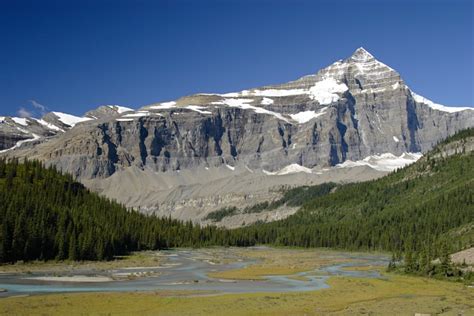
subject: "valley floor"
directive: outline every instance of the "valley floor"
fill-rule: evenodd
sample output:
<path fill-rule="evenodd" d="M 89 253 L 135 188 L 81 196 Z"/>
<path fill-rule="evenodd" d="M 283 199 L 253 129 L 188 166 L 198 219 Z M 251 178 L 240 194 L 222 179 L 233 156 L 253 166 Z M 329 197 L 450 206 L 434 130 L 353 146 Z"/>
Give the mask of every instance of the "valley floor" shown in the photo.
<path fill-rule="evenodd" d="M 362 314 L 391 315 L 435 314 L 448 315 L 474 315 L 474 288 L 458 283 L 434 280 L 426 278 L 383 273 L 384 268 L 379 265 L 367 265 L 367 261 L 359 266 L 356 264 L 368 255 L 357 253 L 350 254 L 319 249 L 307 250 L 280 248 L 232 248 L 232 253 L 244 260 L 252 260 L 253 264 L 238 269 L 217 271 L 209 273 L 209 277 L 231 280 L 251 280 L 257 284 L 268 275 L 292 275 L 297 281 L 310 282 L 304 271 L 309 271 L 330 265 L 350 262 L 355 266 L 345 267 L 344 270 L 374 271 L 382 273 L 382 277 L 357 277 L 334 275 L 330 273 L 326 282 L 329 287 L 319 290 L 302 292 L 242 293 L 223 294 L 215 291 L 167 291 L 163 290 L 144 292 L 51 294 L 2 298 L 0 302 L 0 314 L 5 315 L 146 315 L 346 315 Z M 225 262 L 228 257 L 220 257 L 226 250 L 215 249 L 205 251 L 213 257 L 213 264 L 218 265 Z M 134 266 L 141 262 L 133 261 Z"/>

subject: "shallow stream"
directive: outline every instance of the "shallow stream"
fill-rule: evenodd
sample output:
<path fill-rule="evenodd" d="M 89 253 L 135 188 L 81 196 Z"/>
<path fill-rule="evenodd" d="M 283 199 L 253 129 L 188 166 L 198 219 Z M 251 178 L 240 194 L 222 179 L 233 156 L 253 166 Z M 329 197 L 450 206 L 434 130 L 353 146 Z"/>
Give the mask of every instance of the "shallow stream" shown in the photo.
<path fill-rule="evenodd" d="M 76 269 L 72 272 L 56 272 L 52 271 L 42 272 L 6 274 L 0 274 L 0 288 L 8 290 L 0 294 L 0 297 L 37 294 L 75 292 L 121 292 L 171 290 L 214 291 L 220 293 L 284 292 L 311 291 L 329 287 L 326 281 L 329 277 L 334 275 L 367 278 L 382 278 L 377 271 L 351 271 L 346 268 L 353 266 L 378 266 L 387 265 L 389 258 L 379 255 L 340 253 L 351 262 L 333 264 L 322 268 L 298 273 L 291 275 L 267 275 L 264 280 L 228 280 L 209 277 L 209 273 L 241 268 L 257 261 L 236 256 L 234 249 L 230 248 L 220 252 L 217 259 L 213 253 L 205 249 L 190 250 L 186 249 L 159 251 L 160 256 L 165 257 L 164 263 L 157 267 L 132 267 L 103 271 L 91 269 Z M 58 276 L 71 278 L 75 282 L 60 280 L 51 280 Z M 126 276 L 140 276 L 132 280 Z"/>

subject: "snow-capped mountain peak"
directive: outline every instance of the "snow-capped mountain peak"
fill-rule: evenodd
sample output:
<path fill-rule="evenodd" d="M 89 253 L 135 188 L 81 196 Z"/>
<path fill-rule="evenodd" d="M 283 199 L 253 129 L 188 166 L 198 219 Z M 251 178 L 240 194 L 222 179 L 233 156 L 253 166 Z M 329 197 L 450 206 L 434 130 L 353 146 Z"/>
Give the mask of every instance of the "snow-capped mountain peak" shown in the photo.
<path fill-rule="evenodd" d="M 413 162 L 442 139 L 461 129 L 474 126 L 474 112 L 467 109 L 454 109 L 436 104 L 411 92 L 398 72 L 378 60 L 364 48 L 359 48 L 345 59 L 340 60 L 317 72 L 286 83 L 250 88 L 239 92 L 186 95 L 181 98 L 154 103 L 136 110 L 114 105 L 103 105 L 88 112 L 82 117 L 59 112 L 48 113 L 41 120 L 0 117 L 0 150 L 5 150 L 2 155 L 40 159 L 76 176 L 87 183 L 94 183 L 94 189 L 103 188 L 102 193 L 132 207 L 141 207 L 162 214 L 197 214 L 197 204 L 207 205 L 213 201 L 229 201 L 229 206 L 245 203 L 249 195 L 268 198 L 269 191 L 281 185 L 303 185 L 325 180 L 338 181 L 368 179 L 380 173 L 385 173 Z"/>
<path fill-rule="evenodd" d="M 357 48 L 350 58 L 354 61 L 357 62 L 366 62 L 370 60 L 375 59 L 374 56 L 365 49 L 362 47 L 358 47 L 360 48 Z"/>

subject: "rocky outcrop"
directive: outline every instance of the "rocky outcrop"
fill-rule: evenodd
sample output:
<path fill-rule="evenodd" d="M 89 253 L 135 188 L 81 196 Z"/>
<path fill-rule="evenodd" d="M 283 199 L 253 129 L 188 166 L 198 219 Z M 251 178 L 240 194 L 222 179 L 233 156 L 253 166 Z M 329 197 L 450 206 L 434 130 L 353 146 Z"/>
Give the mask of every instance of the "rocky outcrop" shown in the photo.
<path fill-rule="evenodd" d="M 51 112 L 46 114 L 40 119 L 32 117 L 0 117 L 0 151 L 4 152 L 22 147 L 27 147 L 31 148 L 31 143 L 37 143 L 49 140 L 54 136 L 60 135 L 80 123 L 87 121 L 102 119 L 111 119 L 119 116 L 125 113 L 134 112 L 129 108 L 116 105 L 107 105 L 101 106 L 94 110 L 87 112 L 85 116 L 79 117 L 65 113 L 57 112 Z"/>
<path fill-rule="evenodd" d="M 12 117 L 0 117 L 0 153 L 4 153 L 10 149 L 15 149 L 21 146 L 26 147 L 32 143 L 36 144 L 40 142 L 48 139 L 56 135 L 60 130 L 58 127 L 50 125 L 49 123 L 41 119 Z"/>

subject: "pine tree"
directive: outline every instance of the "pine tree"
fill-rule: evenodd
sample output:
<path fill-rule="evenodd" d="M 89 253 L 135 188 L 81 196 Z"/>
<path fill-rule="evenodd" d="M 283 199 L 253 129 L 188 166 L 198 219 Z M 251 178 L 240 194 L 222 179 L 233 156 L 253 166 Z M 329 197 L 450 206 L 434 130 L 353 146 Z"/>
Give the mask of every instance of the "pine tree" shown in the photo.
<path fill-rule="evenodd" d="M 431 258 L 430 254 L 429 249 L 423 249 L 425 250 L 421 252 L 420 259 L 420 270 L 423 274 L 428 275 L 430 275 L 432 272 L 433 267 L 431 263 Z"/>
<path fill-rule="evenodd" d="M 75 232 L 73 232 L 70 237 L 69 244 L 68 259 L 71 260 L 77 260 L 78 258 L 78 248 Z"/>
<path fill-rule="evenodd" d="M 447 277 L 448 276 L 452 275 L 453 271 L 452 270 L 452 266 L 451 257 L 447 247 L 446 243 L 443 243 L 441 250 L 440 265 L 440 270 L 441 274 Z"/>
<path fill-rule="evenodd" d="M 395 253 L 392 253 L 392 256 L 387 268 L 387 271 L 390 272 L 395 270 L 396 268 L 396 260 L 397 262 L 396 258 Z"/>
<path fill-rule="evenodd" d="M 414 257 L 414 252 L 413 254 L 412 250 L 407 250 L 405 253 L 404 261 L 405 271 L 409 273 L 412 273 L 417 271 L 416 265 L 416 261 Z"/>

